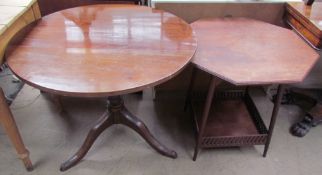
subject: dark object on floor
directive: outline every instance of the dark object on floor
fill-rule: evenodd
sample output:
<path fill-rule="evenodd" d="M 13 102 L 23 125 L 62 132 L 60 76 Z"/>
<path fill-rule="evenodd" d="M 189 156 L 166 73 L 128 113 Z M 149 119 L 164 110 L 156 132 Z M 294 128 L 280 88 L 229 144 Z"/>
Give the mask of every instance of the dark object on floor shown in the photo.
<path fill-rule="evenodd" d="M 294 136 L 301 137 L 305 136 L 310 130 L 311 128 L 316 126 L 322 123 L 322 105 L 321 103 L 317 103 L 312 109 L 307 112 L 302 120 L 294 124 L 293 125 L 290 130 L 290 131 Z"/>
<path fill-rule="evenodd" d="M 317 102 L 314 98 L 317 95 L 316 91 L 307 90 L 303 89 L 293 88 L 288 88 L 290 89 L 286 89 L 284 94 L 283 95 L 281 104 L 286 105 L 295 105 L 299 106 L 303 109 L 307 111 L 311 109 Z M 275 101 L 276 97 L 276 93 L 275 95 L 273 95 L 272 101 Z"/>
<path fill-rule="evenodd" d="M 302 89 L 300 88 L 292 88 L 287 90 L 282 99 L 283 99 L 283 104 L 290 105 L 296 105 L 298 106 L 305 111 L 306 111 L 304 117 L 298 122 L 292 125 L 290 129 L 291 134 L 298 137 L 302 137 L 306 135 L 310 130 L 311 128 L 316 126 L 322 122 L 322 102 L 318 100 L 321 99 L 322 95 L 321 90 Z M 275 95 L 274 94 L 273 99 L 275 99 Z"/>
<path fill-rule="evenodd" d="M 5 96 L 6 101 L 8 105 L 10 105 L 22 88 L 24 84 L 24 83 L 15 77 L 10 70 L 4 63 L 1 67 L 0 76 L 0 87 L 3 89 Z"/>

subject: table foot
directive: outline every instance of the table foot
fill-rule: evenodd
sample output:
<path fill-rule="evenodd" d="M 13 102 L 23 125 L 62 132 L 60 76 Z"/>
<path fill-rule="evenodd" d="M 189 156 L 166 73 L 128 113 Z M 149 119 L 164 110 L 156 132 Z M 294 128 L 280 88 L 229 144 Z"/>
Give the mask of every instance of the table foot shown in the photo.
<path fill-rule="evenodd" d="M 149 144 L 153 148 L 158 152 L 163 155 L 172 158 L 176 158 L 178 154 L 174 151 L 169 149 L 160 143 L 150 132 L 143 122 L 135 116 L 128 111 L 125 107 L 123 101 L 120 96 L 115 96 L 111 97 L 108 97 L 108 109 L 106 113 L 100 118 L 95 126 L 91 129 L 86 138 L 83 144 L 79 150 L 69 159 L 62 164 L 60 168 L 61 171 L 65 171 L 74 166 L 84 157 L 99 135 L 106 129 L 110 126 L 114 124 L 122 124 L 127 126 L 131 128 L 141 135 Z"/>
<path fill-rule="evenodd" d="M 197 143 L 195 146 L 193 157 L 193 161 L 196 161 L 199 151 L 200 148 L 198 147 L 200 147 Z"/>
<path fill-rule="evenodd" d="M 69 159 L 62 164 L 61 163 L 60 171 L 64 171 L 76 165 L 87 153 L 94 142 L 101 133 L 110 126 L 114 123 L 113 118 L 108 116 L 108 113 L 104 113 L 100 119 L 99 119 L 95 125 L 89 132 L 83 144 L 79 150 Z"/>
<path fill-rule="evenodd" d="M 172 158 L 177 158 L 177 153 L 174 151 L 169 149 L 160 143 L 150 132 L 146 126 L 142 121 L 132 114 L 126 109 L 124 108 L 121 112 L 122 119 L 121 123 L 133 129 L 134 130 L 144 138 L 148 144 L 158 152 L 163 155 Z"/>

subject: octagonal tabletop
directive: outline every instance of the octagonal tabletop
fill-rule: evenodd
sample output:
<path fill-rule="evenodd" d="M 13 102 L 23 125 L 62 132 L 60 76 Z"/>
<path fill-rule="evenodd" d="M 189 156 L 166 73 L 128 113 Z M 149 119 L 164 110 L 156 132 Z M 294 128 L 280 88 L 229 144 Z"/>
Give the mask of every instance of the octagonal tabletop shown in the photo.
<path fill-rule="evenodd" d="M 157 85 L 171 78 L 181 71 L 190 61 L 195 52 L 197 45 L 195 36 L 190 25 L 179 18 L 169 13 L 147 7 L 131 5 L 98 5 L 84 6 L 68 9 L 51 14 L 34 23 L 34 27 L 20 43 L 12 43 L 7 50 L 8 65 L 15 74 L 25 82 L 41 90 L 62 95 L 88 97 L 94 97 L 120 95 L 141 90 Z"/>
<path fill-rule="evenodd" d="M 251 19 L 243 18 L 217 18 L 213 19 L 201 19 L 191 24 L 196 33 L 198 44 L 198 48 L 192 62 L 199 68 L 235 85 L 285 84 L 301 82 L 305 77 L 319 57 L 317 53 L 303 41 L 295 33 L 290 30 L 267 23 Z"/>

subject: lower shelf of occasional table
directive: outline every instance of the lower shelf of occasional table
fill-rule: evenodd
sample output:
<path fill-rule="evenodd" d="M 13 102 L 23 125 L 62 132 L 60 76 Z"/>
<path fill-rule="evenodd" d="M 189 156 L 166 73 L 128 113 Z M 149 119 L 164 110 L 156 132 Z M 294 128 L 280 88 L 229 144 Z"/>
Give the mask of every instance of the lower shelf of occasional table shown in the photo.
<path fill-rule="evenodd" d="M 268 131 L 260 116 L 258 111 L 252 100 L 247 93 L 245 93 L 242 91 L 224 91 L 226 92 L 221 92 L 215 95 L 214 99 L 204 131 L 202 138 L 201 147 L 231 147 L 238 146 L 257 145 L 261 145 L 266 143 Z M 192 107 L 197 130 L 199 135 L 199 129 L 201 125 L 201 118 L 203 111 L 204 106 L 204 102 L 199 100 L 192 100 Z"/>

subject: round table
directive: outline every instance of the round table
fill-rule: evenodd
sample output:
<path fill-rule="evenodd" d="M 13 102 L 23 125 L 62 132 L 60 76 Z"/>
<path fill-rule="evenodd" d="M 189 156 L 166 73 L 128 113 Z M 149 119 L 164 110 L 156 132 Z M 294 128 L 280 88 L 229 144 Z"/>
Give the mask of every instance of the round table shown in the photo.
<path fill-rule="evenodd" d="M 51 14 L 28 26 L 15 37 L 7 49 L 7 62 L 14 74 L 26 83 L 45 92 L 64 96 L 83 97 L 108 97 L 108 106 L 107 110 L 90 131 L 85 141 L 77 153 L 61 165 L 61 171 L 66 170 L 75 165 L 83 158 L 99 134 L 113 124 L 123 124 L 135 130 L 157 151 L 163 155 L 173 158 L 177 156 L 176 152 L 165 147 L 154 138 L 142 121 L 132 114 L 125 108 L 121 95 L 139 91 L 157 85 L 170 79 L 178 73 L 187 65 L 194 54 L 197 46 L 193 30 L 188 24 L 181 19 L 169 13 L 163 11 L 141 6 L 129 5 L 94 5 L 72 8 Z"/>

